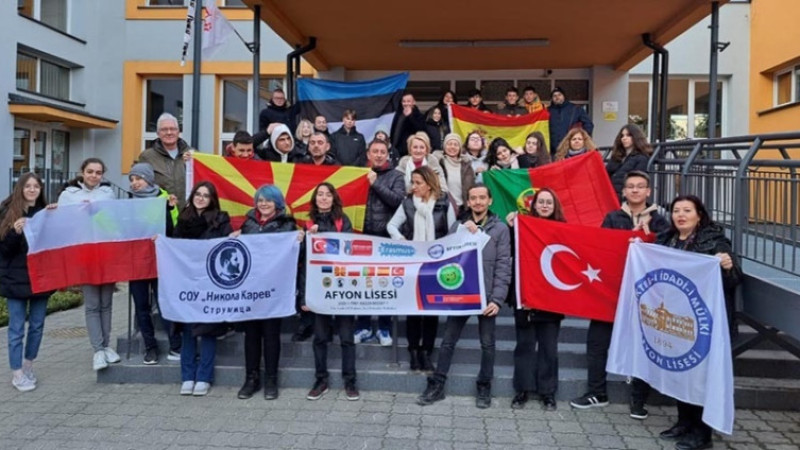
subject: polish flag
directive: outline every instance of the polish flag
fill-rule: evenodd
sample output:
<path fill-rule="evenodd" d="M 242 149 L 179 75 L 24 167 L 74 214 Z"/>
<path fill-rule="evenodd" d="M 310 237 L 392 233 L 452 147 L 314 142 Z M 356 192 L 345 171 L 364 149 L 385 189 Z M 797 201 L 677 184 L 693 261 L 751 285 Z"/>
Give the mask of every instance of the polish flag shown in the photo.
<path fill-rule="evenodd" d="M 101 284 L 157 277 L 155 250 L 152 237 L 166 232 L 166 207 L 164 198 L 149 198 L 147 199 L 111 200 L 64 205 L 51 210 L 43 210 L 27 221 L 24 227 L 24 233 L 29 247 L 27 259 L 32 291 L 38 293 L 81 284 Z"/>

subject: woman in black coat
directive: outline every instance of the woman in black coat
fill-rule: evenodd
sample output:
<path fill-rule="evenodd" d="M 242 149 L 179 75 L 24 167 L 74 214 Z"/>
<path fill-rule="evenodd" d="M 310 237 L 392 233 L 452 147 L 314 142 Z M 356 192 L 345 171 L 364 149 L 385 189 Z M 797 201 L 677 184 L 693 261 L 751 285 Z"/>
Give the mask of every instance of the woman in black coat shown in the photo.
<path fill-rule="evenodd" d="M 22 175 L 17 182 L 11 195 L 0 204 L 0 295 L 6 298 L 9 316 L 8 333 L 8 352 L 13 386 L 22 393 L 36 388 L 37 379 L 33 370 L 33 363 L 37 356 L 42 338 L 47 306 L 47 300 L 52 292 L 32 293 L 27 264 L 28 245 L 22 230 L 26 221 L 46 206 L 42 180 L 35 174 L 31 172 Z M 25 333 L 25 322 L 28 322 L 27 339 Z"/>
<path fill-rule="evenodd" d="M 182 331 L 181 364 L 181 374 L 182 382 L 180 394 L 185 395 L 203 396 L 207 394 L 213 379 L 217 331 L 224 332 L 225 328 L 222 324 L 174 324 Z M 205 181 L 197 184 L 192 190 L 188 202 L 180 214 L 172 237 L 188 239 L 210 239 L 224 237 L 232 232 L 229 215 L 221 210 L 217 190 L 212 183 Z M 198 336 L 200 340 L 200 357 L 198 362 L 196 357 Z"/>
<path fill-rule="evenodd" d="M 615 139 L 611 153 L 610 159 L 606 162 L 606 169 L 611 181 L 620 201 L 623 201 L 622 190 L 627 173 L 634 170 L 641 171 L 647 173 L 647 166 L 652 150 L 642 130 L 636 124 L 626 124 L 620 130 Z"/>
<path fill-rule="evenodd" d="M 683 195 L 674 199 L 671 205 L 671 228 L 658 236 L 656 243 L 681 250 L 716 256 L 720 261 L 728 324 L 733 329 L 734 296 L 736 287 L 741 281 L 741 271 L 733 258 L 731 243 L 720 226 L 712 221 L 702 201 L 694 195 Z M 660 434 L 661 439 L 680 439 L 675 448 L 683 450 L 712 448 L 711 428 L 702 421 L 703 407 L 677 400 L 678 418 L 677 424 Z"/>

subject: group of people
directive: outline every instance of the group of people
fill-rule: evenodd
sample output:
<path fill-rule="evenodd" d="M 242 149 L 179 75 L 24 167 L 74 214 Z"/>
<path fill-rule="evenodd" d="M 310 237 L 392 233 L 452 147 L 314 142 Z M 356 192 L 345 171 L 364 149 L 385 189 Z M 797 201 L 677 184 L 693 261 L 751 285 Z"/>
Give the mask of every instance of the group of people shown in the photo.
<path fill-rule="evenodd" d="M 410 132 L 403 143 L 404 152 L 395 165 L 388 133 L 370 140 L 363 154 L 351 153 L 347 143 L 330 156 L 331 136 L 318 129 L 315 119 L 310 135 L 293 136 L 285 124 L 272 126 L 265 160 L 334 165 L 339 157 L 371 168 L 363 233 L 401 240 L 430 241 L 461 230 L 486 233 L 490 238 L 482 253 L 487 306 L 478 318 L 481 360 L 476 389 L 476 407 L 490 407 L 495 350 L 495 318 L 504 303 L 514 309 L 515 340 L 512 408 L 523 408 L 537 395 L 544 410 L 554 410 L 558 379 L 557 341 L 563 314 L 518 307 L 513 286 L 512 232 L 516 213 L 500 218 L 490 211 L 492 191 L 479 180 L 483 171 L 548 164 L 550 155 L 539 132 L 529 136 L 523 149 L 512 149 L 501 137 L 487 144 L 478 132 L 469 133 L 464 143 L 458 134 L 445 133 L 438 150 L 426 131 Z M 273 185 L 259 186 L 241 229 L 234 230 L 212 182 L 198 182 L 186 196 L 184 190 L 186 161 L 192 157 L 189 147 L 180 137 L 177 119 L 166 113 L 158 119 L 158 137 L 128 173 L 132 197 L 164 197 L 167 210 L 167 235 L 184 239 L 208 239 L 252 233 L 295 232 L 301 243 L 306 233 L 353 230 L 334 185 L 322 183 L 312 191 L 309 221 L 299 225 L 290 213 L 280 189 Z M 78 202 L 114 199 L 113 192 L 103 180 L 105 166 L 98 158 L 90 158 L 82 163 L 80 175 L 63 190 L 56 205 L 47 205 L 41 179 L 33 173 L 23 175 L 8 198 L 0 204 L 0 294 L 7 298 L 10 314 L 8 346 L 13 385 L 22 392 L 36 388 L 33 366 L 42 337 L 47 293 L 32 294 L 26 262 L 27 245 L 22 231 L 26 220 L 44 208 Z M 718 256 L 728 298 L 739 280 L 729 241 L 696 196 L 679 196 L 671 202 L 668 222 L 648 200 L 651 182 L 645 170 L 650 148 L 639 127 L 627 125 L 620 130 L 607 165 L 609 176 L 623 201 L 621 209 L 607 214 L 602 227 L 657 233 L 660 245 Z M 301 280 L 297 307 L 303 318 L 294 339 L 313 337 L 315 380 L 306 398 L 316 401 L 328 391 L 327 349 L 334 331 L 339 335 L 346 398 L 358 401 L 355 345 L 374 337 L 391 345 L 390 317 L 379 317 L 377 334 L 369 317 L 315 315 L 306 305 Z M 456 345 L 469 316 L 448 317 L 434 366 L 433 355 L 439 320 L 434 316 L 410 316 L 405 320 L 410 370 L 429 374 L 426 387 L 417 402 L 426 406 L 444 398 L 446 380 Z M 181 360 L 181 394 L 203 396 L 212 387 L 216 339 L 229 330 L 227 324 L 187 324 L 163 322 L 169 338 L 168 359 Z M 266 399 L 278 398 L 281 318 L 243 322 L 246 376 L 237 398 L 248 399 L 262 388 Z M 83 286 L 86 320 L 95 371 L 121 360 L 110 346 L 111 302 L 115 284 Z M 588 392 L 569 403 L 578 410 L 607 405 L 605 369 L 613 323 L 592 320 L 587 337 Z M 678 424 L 661 434 L 664 439 L 680 439 L 677 449 L 708 448 L 711 444 L 711 429 L 701 421 L 702 407 L 679 402 Z M 130 281 L 139 328 L 145 344 L 144 364 L 156 364 L 159 357 L 151 315 L 151 301 L 157 298 L 157 280 Z M 530 214 L 547 220 L 566 221 L 557 193 L 543 186 L 534 196 Z M 569 128 L 555 154 L 557 160 L 595 149 L 585 127 Z M 644 407 L 649 388 L 642 380 L 634 380 L 630 408 L 632 418 L 643 419 L 649 415 Z M 230 150 L 234 157 L 255 157 L 254 138 L 241 131 Z M 353 120 L 345 132 L 355 132 L 355 112 L 349 110 Z M 304 140 L 305 150 L 298 149 L 297 141 Z M 401 124 L 392 131 L 406 130 Z"/>

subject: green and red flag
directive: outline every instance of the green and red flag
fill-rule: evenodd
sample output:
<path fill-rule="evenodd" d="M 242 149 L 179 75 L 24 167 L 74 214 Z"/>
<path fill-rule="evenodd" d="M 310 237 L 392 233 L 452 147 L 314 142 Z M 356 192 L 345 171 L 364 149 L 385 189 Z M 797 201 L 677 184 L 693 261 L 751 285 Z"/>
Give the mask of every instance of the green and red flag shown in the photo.
<path fill-rule="evenodd" d="M 191 165 L 187 173 L 187 194 L 196 182 L 207 181 L 212 182 L 218 191 L 221 209 L 230 214 L 233 228 L 238 229 L 245 218 L 245 214 L 254 207 L 254 194 L 259 187 L 265 184 L 273 184 L 279 188 L 285 197 L 287 210 L 301 226 L 309 219 L 310 204 L 313 191 L 317 185 L 323 182 L 329 182 L 335 187 L 343 203 L 344 211 L 350 219 L 354 230 L 359 232 L 363 230 L 367 197 L 370 185 L 366 176 L 371 169 L 345 166 L 319 166 L 308 164 L 279 163 L 224 157 L 194 152 Z"/>
<path fill-rule="evenodd" d="M 503 218 L 510 212 L 515 211 L 529 213 L 531 208 L 531 200 L 537 189 L 545 187 L 552 189 L 557 195 L 562 205 L 564 214 L 568 223 L 592 226 L 600 226 L 606 214 L 620 208 L 617 196 L 605 169 L 602 158 L 598 152 L 593 151 L 586 154 L 531 169 L 490 170 L 483 173 L 482 180 L 491 189 L 493 196 L 492 212 Z"/>
<path fill-rule="evenodd" d="M 449 114 L 450 125 L 452 132 L 460 135 L 463 142 L 466 142 L 466 136 L 476 130 L 488 141 L 500 137 L 504 138 L 513 148 L 523 148 L 528 135 L 535 131 L 541 132 L 545 139 L 545 148 L 549 148 L 549 114 L 545 108 L 534 113 L 515 116 L 507 116 L 480 111 L 476 109 L 455 105 L 450 105 Z"/>

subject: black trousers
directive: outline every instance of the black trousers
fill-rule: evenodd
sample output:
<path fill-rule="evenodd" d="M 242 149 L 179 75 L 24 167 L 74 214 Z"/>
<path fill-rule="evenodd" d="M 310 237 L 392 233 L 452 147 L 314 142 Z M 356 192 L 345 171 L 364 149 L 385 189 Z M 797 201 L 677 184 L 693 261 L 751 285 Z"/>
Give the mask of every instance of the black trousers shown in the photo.
<path fill-rule="evenodd" d="M 433 351 L 438 328 L 439 316 L 407 316 L 406 321 L 406 333 L 408 341 L 408 350 L 423 350 L 429 352 Z"/>
<path fill-rule="evenodd" d="M 678 418 L 678 424 L 689 427 L 693 432 L 705 439 L 711 439 L 712 432 L 711 427 L 702 421 L 702 418 L 704 407 L 683 402 L 678 400 L 677 402 Z"/>
<path fill-rule="evenodd" d="M 433 377 L 441 381 L 445 381 L 450 368 L 456 344 L 460 337 L 462 331 L 470 316 L 449 316 L 446 321 L 444 335 L 440 346 L 436 368 Z M 482 384 L 492 382 L 493 372 L 495 357 L 495 316 L 489 317 L 481 315 L 478 317 L 481 351 L 481 362 L 477 381 Z"/>
<path fill-rule="evenodd" d="M 336 326 L 340 341 L 342 356 L 342 377 L 345 384 L 355 383 L 356 379 L 354 331 L 354 316 L 334 316 L 319 314 L 315 314 L 313 347 L 315 363 L 315 375 L 317 379 L 329 379 L 329 374 L 327 367 L 328 344 L 332 341 L 333 330 L 332 326 Z"/>
<path fill-rule="evenodd" d="M 606 367 L 613 329 L 613 323 L 595 320 L 591 320 L 587 333 L 587 343 L 586 345 L 588 373 L 587 377 L 588 393 L 596 395 L 607 395 L 607 376 Z M 633 377 L 631 385 L 631 403 L 645 403 L 651 388 L 645 381 Z"/>
<path fill-rule="evenodd" d="M 279 317 L 274 319 L 270 319 L 250 321 L 244 322 L 245 338 L 245 364 L 247 373 L 259 372 L 262 355 L 262 349 L 265 363 L 265 373 L 267 378 L 277 378 L 281 346 L 280 338 L 281 320 Z"/>
<path fill-rule="evenodd" d="M 516 346 L 514 352 L 514 369 L 513 384 L 515 391 L 520 392 L 525 391 L 539 394 L 543 396 L 555 395 L 558 384 L 558 357 L 557 344 L 561 321 L 529 321 L 529 314 L 523 310 L 516 310 L 515 315 Z"/>

